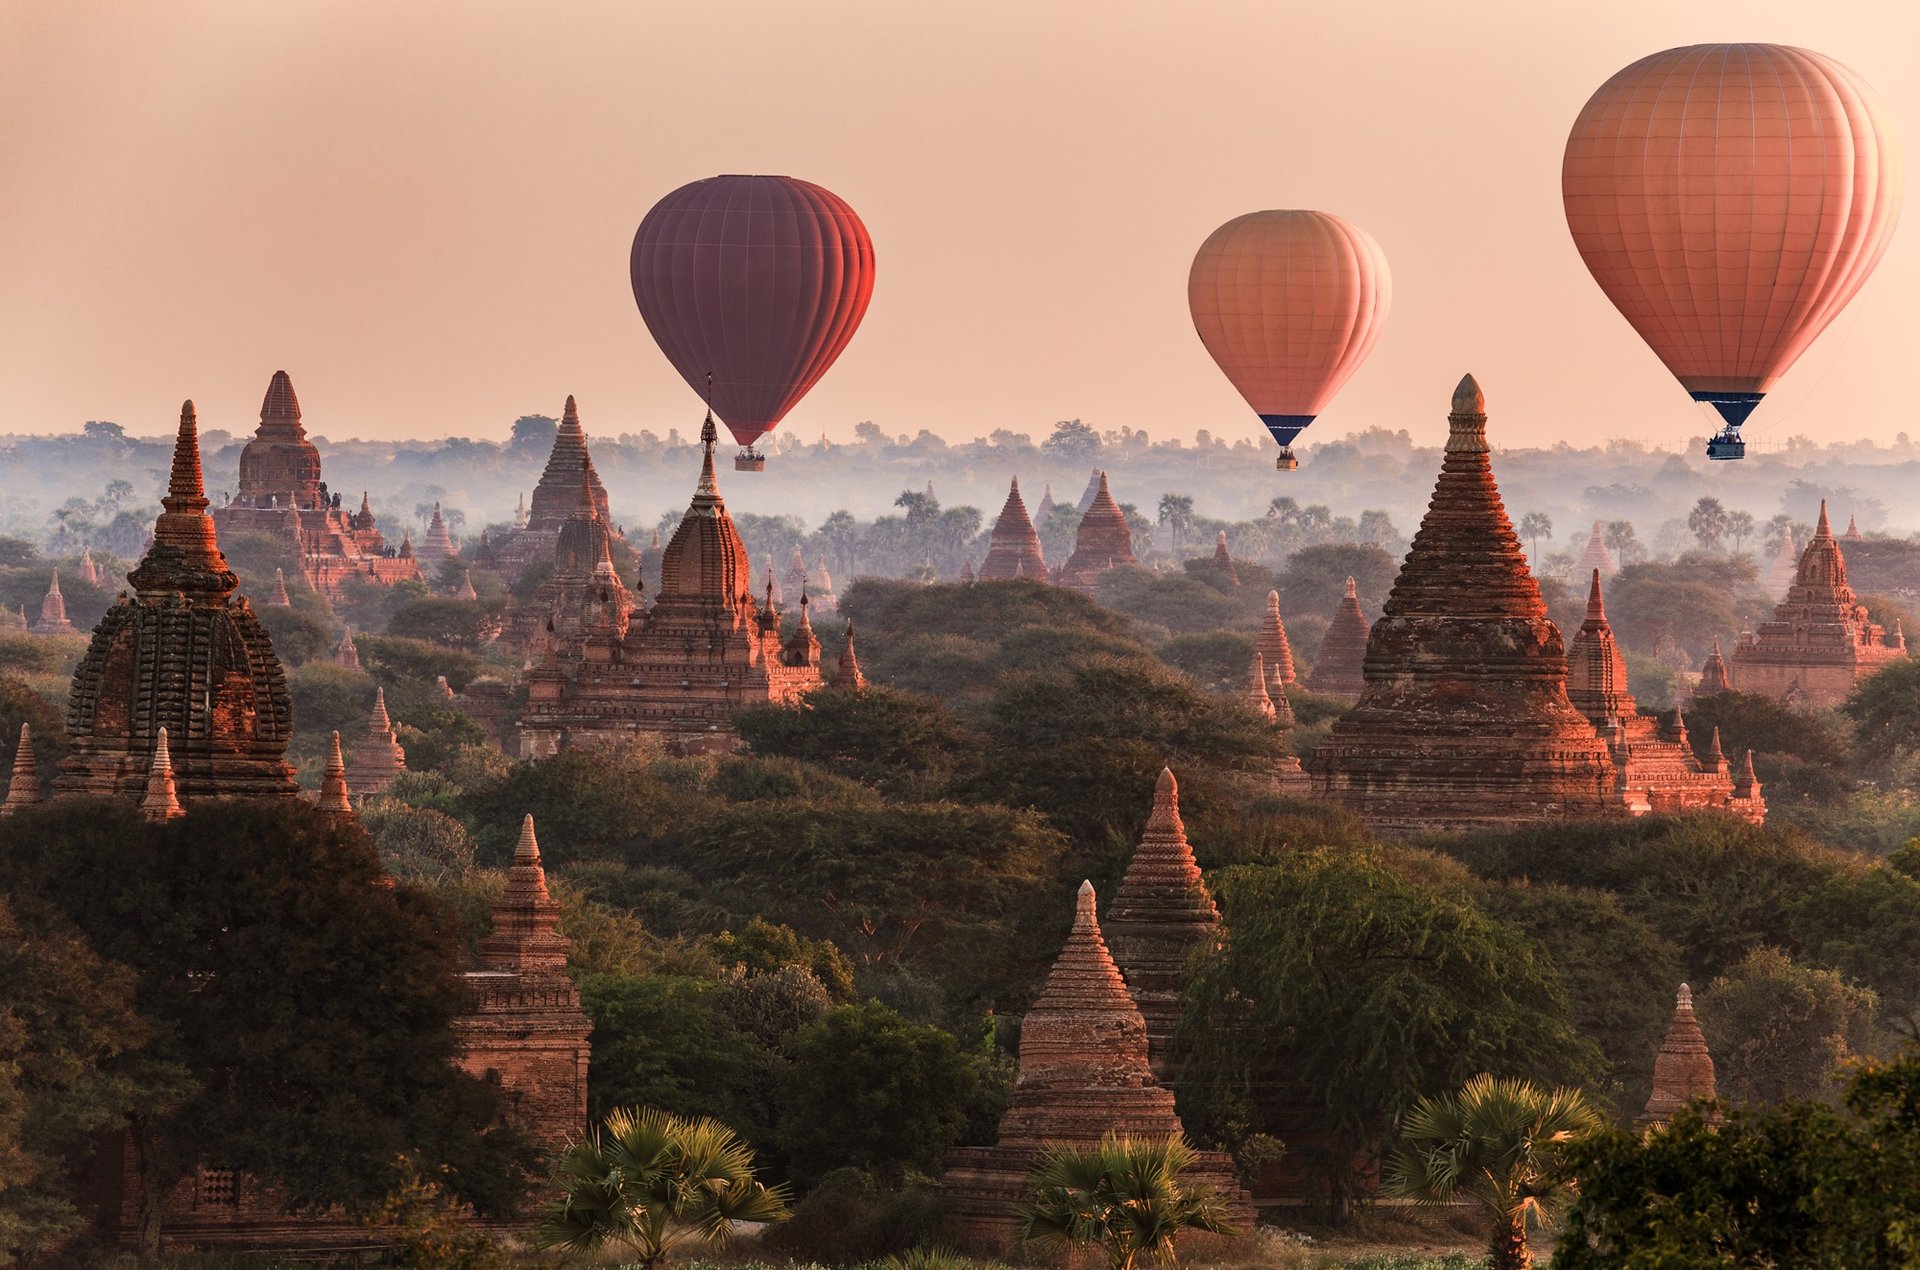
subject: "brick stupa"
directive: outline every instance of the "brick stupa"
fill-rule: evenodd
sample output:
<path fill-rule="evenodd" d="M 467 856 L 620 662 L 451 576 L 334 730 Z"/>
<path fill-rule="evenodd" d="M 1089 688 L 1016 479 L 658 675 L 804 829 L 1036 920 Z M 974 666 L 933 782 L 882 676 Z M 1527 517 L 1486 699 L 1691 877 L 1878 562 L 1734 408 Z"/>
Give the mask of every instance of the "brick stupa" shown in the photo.
<path fill-rule="evenodd" d="M 1872 620 L 1849 586 L 1843 553 L 1829 526 L 1827 508 L 1823 500 L 1816 529 L 1800 557 L 1793 583 L 1770 621 L 1739 637 L 1731 657 L 1731 679 L 1741 692 L 1767 696 L 1786 704 L 1815 708 L 1834 708 L 1846 700 L 1856 682 L 1908 656 L 1903 641 Z"/>
<path fill-rule="evenodd" d="M 1184 1134 L 1171 1091 L 1157 1083 L 1150 1066 L 1147 1026 L 1101 936 L 1091 883 L 1081 883 L 1072 929 L 1043 989 L 1022 1023 L 1016 1080 L 993 1147 L 951 1149 L 942 1186 L 961 1232 L 971 1245 L 1004 1250 L 1011 1246 L 1019 1221 L 1017 1209 L 1032 1198 L 1028 1177 L 1047 1147 L 1096 1144 L 1109 1133 L 1141 1139 Z M 1240 1230 L 1252 1229 L 1252 1204 L 1236 1180 L 1231 1160 L 1224 1153 L 1203 1152 L 1187 1178 L 1212 1190 L 1227 1206 L 1231 1223 Z"/>
<path fill-rule="evenodd" d="M 563 665 L 577 665 L 583 656 L 586 637 L 602 622 L 603 608 L 608 609 L 615 632 L 624 637 L 635 605 L 634 598 L 617 573 L 614 563 L 612 530 L 602 516 L 591 484 L 584 476 L 576 492 L 576 507 L 561 527 L 552 559 L 553 567 L 528 604 L 515 611 L 510 629 L 514 647 L 529 653 L 543 631 L 550 632 L 554 653 Z"/>
<path fill-rule="evenodd" d="M 417 551 L 417 556 L 421 566 L 430 576 L 437 578 L 440 565 L 456 554 L 440 502 L 435 502 L 432 508 L 426 533 Z"/>
<path fill-rule="evenodd" d="M 1715 695 L 1733 690 L 1730 670 L 1723 654 L 1720 642 L 1717 638 L 1703 667 L 1699 681 L 1693 687 L 1689 697 L 1695 698 Z"/>
<path fill-rule="evenodd" d="M 345 512 L 340 496 L 331 492 L 322 478 L 321 455 L 305 433 L 300 405 L 287 372 L 276 371 L 264 396 L 256 435 L 242 448 L 235 497 L 210 512 L 219 534 L 258 533 L 292 541 L 310 587 L 334 599 L 349 577 L 384 585 L 421 579 L 417 561 L 389 549 L 364 491 L 358 513 Z"/>
<path fill-rule="evenodd" d="M 1018 477 L 1011 480 L 1009 493 L 991 534 L 989 550 L 976 575 L 979 580 L 1004 580 L 1018 577 L 1045 580 L 1049 575 L 1040 541 L 1020 493 Z"/>
<path fill-rule="evenodd" d="M 1673 813 L 1700 810 L 1726 811 L 1756 823 L 1764 822 L 1765 806 L 1756 785 L 1743 793 L 1718 745 L 1717 731 L 1706 761 L 1697 757 L 1686 739 L 1683 720 L 1677 712 L 1672 730 L 1662 730 L 1655 719 L 1641 714 L 1629 690 L 1625 660 L 1606 615 L 1600 572 L 1593 570 L 1585 618 L 1567 653 L 1566 697 L 1607 745 L 1615 770 L 1613 798 L 1630 814 Z"/>
<path fill-rule="evenodd" d="M 51 571 L 49 588 L 42 601 L 38 620 L 30 628 L 32 633 L 46 635 L 75 633 L 75 628 L 68 617 L 59 583 L 59 574 L 57 567 Z"/>
<path fill-rule="evenodd" d="M 503 893 L 493 906 L 491 931 L 479 942 L 479 966 L 464 977 L 477 1002 L 475 1011 L 454 1023 L 461 1050 L 459 1064 L 472 1074 L 502 1088 L 513 1121 L 537 1143 L 551 1149 L 579 1139 L 586 1123 L 590 1025 L 566 966 L 571 941 L 558 932 L 559 906 L 549 893 L 531 814 L 524 820 Z"/>
<path fill-rule="evenodd" d="M 1097 477 L 1097 489 L 1077 527 L 1074 551 L 1063 567 L 1060 580 L 1064 585 L 1091 596 L 1101 574 L 1117 566 L 1137 563 L 1131 544 L 1131 534 L 1125 515 L 1111 496 L 1106 473 L 1102 470 Z"/>
<path fill-rule="evenodd" d="M 1296 671 L 1291 648 L 1280 609 L 1280 600 L 1277 590 L 1270 590 L 1260 630 L 1256 640 L 1256 649 L 1262 659 L 1269 694 L 1283 699 L 1287 687 L 1296 681 Z"/>
<path fill-rule="evenodd" d="M 1324 636 L 1311 673 L 1304 686 L 1313 693 L 1354 701 L 1358 700 L 1365 685 L 1364 665 L 1371 629 L 1357 596 L 1356 580 L 1350 575 L 1346 580 L 1343 598 Z"/>
<path fill-rule="evenodd" d="M 1364 690 L 1357 705 L 1337 722 L 1309 761 L 1317 791 L 1388 832 L 1472 829 L 1623 814 L 1613 796 L 1615 771 L 1606 745 L 1567 698 L 1563 637 L 1548 615 L 1492 476 L 1482 391 L 1469 374 L 1454 392 L 1444 461 L 1430 504 L 1367 647 Z"/>
<path fill-rule="evenodd" d="M 384 698 L 384 688 L 377 687 L 375 701 L 371 710 L 367 733 L 355 747 L 347 772 L 349 785 L 354 793 L 362 797 L 384 792 L 399 774 L 406 770 L 405 753 L 397 739 Z"/>
<path fill-rule="evenodd" d="M 782 640 L 780 613 L 757 605 L 751 593 L 751 566 L 744 546 L 717 487 L 712 457 L 717 432 L 710 417 L 702 427 L 703 463 L 693 500 L 660 557 L 660 587 L 650 608 L 635 608 L 623 636 L 608 604 L 583 642 L 580 663 L 569 668 L 548 648 L 527 676 L 528 702 L 521 721 L 521 756 L 538 757 L 566 748 L 642 733 L 661 737 L 672 749 L 687 751 L 731 748 L 733 712 L 751 702 L 788 702 L 820 684 L 819 645 L 804 617 L 791 639 Z"/>
<path fill-rule="evenodd" d="M 30 725 L 23 721 L 11 768 L 11 776 L 4 802 L 0 804 L 0 818 L 12 815 L 21 808 L 37 804 L 43 801 Z"/>
<path fill-rule="evenodd" d="M 1150 1066 L 1160 1080 L 1168 1076 L 1167 1045 L 1181 1013 L 1181 994 L 1187 982 L 1186 963 L 1197 948 L 1212 941 L 1218 933 L 1220 916 L 1188 843 L 1179 808 L 1177 782 L 1170 769 L 1163 769 L 1156 786 L 1152 810 L 1138 845 L 1112 901 L 1104 928 L 1110 952 L 1147 1027 Z"/>
<path fill-rule="evenodd" d="M 183 802 L 214 796 L 296 797 L 297 787 L 285 756 L 291 735 L 292 705 L 284 674 L 268 635 L 245 597 L 236 595 L 238 580 L 220 552 L 203 485 L 195 415 L 191 401 L 183 406 L 167 489 L 150 548 L 130 577 L 135 594 L 121 596 L 100 621 L 73 680 L 66 716 L 72 751 L 62 761 L 54 792 L 114 795 L 136 801 L 143 799 L 161 728 L 169 730 L 174 779 Z"/>
<path fill-rule="evenodd" d="M 535 489 L 523 524 L 497 552 L 501 570 L 516 575 L 529 564 L 552 559 L 562 525 L 574 513 L 583 479 L 591 485 L 596 509 L 604 523 L 612 525 L 606 490 L 592 462 L 575 399 L 568 396 L 550 455 Z"/>
<path fill-rule="evenodd" d="M 1696 1099 L 1713 1100 L 1716 1096 L 1716 1075 L 1715 1066 L 1694 1012 L 1690 987 L 1682 982 L 1678 990 L 1673 1018 L 1655 1059 L 1651 1097 L 1635 1121 L 1643 1126 L 1665 1124 L 1677 1112 Z"/>
<path fill-rule="evenodd" d="M 1575 577 L 1584 580 L 1597 570 L 1603 578 L 1611 576 L 1616 570 L 1616 564 L 1603 538 L 1603 522 L 1596 520 L 1592 525 L 1590 536 L 1576 564 Z"/>
<path fill-rule="evenodd" d="M 1227 581 L 1230 586 L 1237 588 L 1240 584 L 1237 567 L 1230 554 L 1225 530 L 1218 531 L 1214 552 L 1210 560 L 1210 567 L 1215 574 Z"/>
<path fill-rule="evenodd" d="M 835 691 L 859 691 L 865 688 L 867 682 L 859 664 L 855 647 L 855 624 L 850 620 L 845 624 L 843 645 L 831 686 Z"/>

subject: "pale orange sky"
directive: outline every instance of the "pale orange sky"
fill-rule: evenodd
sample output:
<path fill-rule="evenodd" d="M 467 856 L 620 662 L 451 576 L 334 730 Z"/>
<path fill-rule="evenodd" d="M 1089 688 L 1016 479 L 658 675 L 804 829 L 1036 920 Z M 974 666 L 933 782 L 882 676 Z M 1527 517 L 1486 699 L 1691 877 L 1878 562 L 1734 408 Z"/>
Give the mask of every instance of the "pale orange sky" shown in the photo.
<path fill-rule="evenodd" d="M 1581 265 L 1564 226 L 1557 179 L 1566 130 L 1593 88 L 1630 60 L 1671 45 L 1734 39 L 1798 43 L 1840 59 L 1875 84 L 1908 148 L 1920 144 L 1920 7 L 1909 0 L 1640 0 L 1462 3 L 833 3 L 821 0 L 565 4 L 343 0 L 144 4 L 63 0 L 0 6 L 0 432 L 71 430 L 90 417 L 163 432 L 183 395 L 196 398 L 207 426 L 250 428 L 271 371 L 291 371 L 312 430 L 336 437 L 504 436 L 512 419 L 578 395 L 590 434 L 697 425 L 699 404 L 654 348 L 628 291 L 627 255 L 635 225 L 655 199 L 688 180 L 723 172 L 784 172 L 827 185 L 859 210 L 875 241 L 879 281 L 863 329 L 782 429 L 847 438 L 857 420 L 966 438 L 1003 426 L 1040 436 L 1064 416 L 1167 435 L 1263 435 L 1195 338 L 1184 302 L 1191 254 L 1214 226 L 1249 209 L 1308 206 L 1347 215 L 1379 239 L 1393 267 L 1395 304 L 1380 346 L 1303 442 L 1379 423 L 1437 439 L 1453 382 L 1471 369 L 1487 389 L 1497 443 L 1544 444 L 1599 434 L 1666 440 L 1701 429 L 1704 417 L 1606 302 Z M 1920 227 L 1911 211 L 1873 281 L 1763 405 L 1748 432 L 1888 438 L 1916 427 L 1913 385 L 1920 359 Z"/>

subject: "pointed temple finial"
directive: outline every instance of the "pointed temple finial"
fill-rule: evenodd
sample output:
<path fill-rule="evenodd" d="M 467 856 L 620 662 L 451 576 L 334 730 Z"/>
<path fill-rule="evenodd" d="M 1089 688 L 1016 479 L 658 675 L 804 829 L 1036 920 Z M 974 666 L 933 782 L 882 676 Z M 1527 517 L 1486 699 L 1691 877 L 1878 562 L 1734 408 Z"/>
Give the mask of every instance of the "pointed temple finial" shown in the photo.
<path fill-rule="evenodd" d="M 853 690 L 864 688 L 866 681 L 859 665 L 855 648 L 855 630 L 853 621 L 848 620 L 845 626 L 843 646 L 838 660 L 836 676 L 832 684 L 836 689 Z"/>
<path fill-rule="evenodd" d="M 183 402 L 171 467 L 167 494 L 163 499 L 163 505 L 168 512 L 203 511 L 209 504 L 205 496 L 194 403 L 190 399 Z"/>
<path fill-rule="evenodd" d="M 1707 757 L 1704 764 L 1709 768 L 1718 770 L 1727 766 L 1727 761 L 1722 749 L 1719 726 L 1712 727 Z"/>
<path fill-rule="evenodd" d="M 1075 917 L 1072 930 L 1076 933 L 1098 932 L 1095 890 L 1090 880 L 1083 880 L 1077 892 Z"/>
<path fill-rule="evenodd" d="M 1266 671 L 1262 654 L 1256 650 L 1252 655 L 1248 673 L 1247 700 L 1254 710 L 1271 721 L 1275 716 L 1275 707 L 1266 682 Z"/>
<path fill-rule="evenodd" d="M 376 686 L 376 699 L 371 712 L 369 730 L 373 733 L 390 733 L 392 729 L 391 721 L 384 698 L 384 686 Z"/>
<path fill-rule="evenodd" d="M 1467 373 L 1453 392 L 1449 421 L 1450 429 L 1445 451 L 1450 454 L 1485 453 L 1489 451 L 1486 435 L 1485 395 L 1473 376 Z"/>
<path fill-rule="evenodd" d="M 23 721 L 13 762 L 11 778 L 4 803 L 0 803 L 0 818 L 10 815 L 21 807 L 40 803 L 41 795 L 30 725 Z"/>
<path fill-rule="evenodd" d="M 353 810 L 350 802 L 345 763 L 339 733 L 336 729 L 331 733 L 328 753 L 325 763 L 319 797 L 319 809 L 334 816 L 353 816 Z"/>
<path fill-rule="evenodd" d="M 1591 571 L 1590 589 L 1586 609 L 1586 621 L 1591 622 L 1607 622 L 1603 598 L 1601 572 L 1597 567 Z"/>
<path fill-rule="evenodd" d="M 714 447 L 717 441 L 717 432 L 710 406 L 699 434 L 703 450 L 702 466 L 696 490 L 696 498 L 703 496 L 711 498 L 719 496 L 713 458 Z"/>
<path fill-rule="evenodd" d="M 291 602 L 285 583 L 284 570 L 276 566 L 274 591 L 269 599 L 268 604 L 275 607 L 291 607 Z"/>
<path fill-rule="evenodd" d="M 167 729 L 163 726 L 158 731 L 145 793 L 141 806 L 142 815 L 149 821 L 162 821 L 183 816 L 185 812 L 178 799 L 170 756 Z"/>
<path fill-rule="evenodd" d="M 1344 598 L 1349 599 L 1357 599 L 1357 591 L 1356 580 L 1354 576 L 1348 575 L 1345 580 Z"/>
<path fill-rule="evenodd" d="M 1695 1015 L 1690 987 L 1683 982 L 1678 988 L 1672 1022 L 1655 1058 L 1652 1094 L 1637 1121 L 1643 1125 L 1666 1123 L 1677 1112 L 1695 1099 L 1713 1099 L 1716 1095 L 1716 1074 L 1711 1056 Z"/>
<path fill-rule="evenodd" d="M 523 815 L 523 822 L 514 855 L 513 868 L 542 868 L 542 860 L 536 836 L 534 819 L 531 813 Z"/>
<path fill-rule="evenodd" d="M 1817 523 L 1814 535 L 1815 539 L 1832 537 L 1829 520 L 1827 501 L 1823 498 L 1820 503 Z"/>

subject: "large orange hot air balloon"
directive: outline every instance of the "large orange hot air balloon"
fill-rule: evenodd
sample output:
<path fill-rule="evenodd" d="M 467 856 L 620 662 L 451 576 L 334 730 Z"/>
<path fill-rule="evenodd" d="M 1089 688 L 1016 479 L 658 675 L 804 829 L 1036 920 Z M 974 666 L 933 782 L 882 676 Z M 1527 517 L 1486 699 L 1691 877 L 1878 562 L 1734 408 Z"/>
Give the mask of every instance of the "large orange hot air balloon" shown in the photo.
<path fill-rule="evenodd" d="M 1738 458 L 1745 452 L 1737 431 L 1765 394 L 1857 292 L 1883 255 L 1899 212 L 1902 171 L 1896 142 L 1872 90 L 1848 68 L 1816 52 L 1771 44 L 1713 44 L 1670 49 L 1637 61 L 1610 78 L 1581 110 L 1568 139 L 1563 166 L 1563 196 L 1568 224 L 1579 251 L 1602 290 L 1696 400 L 1714 404 L 1726 425 L 1709 447 L 1710 457 Z"/>
<path fill-rule="evenodd" d="M 703 394 L 744 449 L 735 466 L 754 471 L 765 465 L 752 443 L 775 427 L 836 360 L 857 328 L 871 300 L 875 254 L 866 228 L 848 203 L 818 185 L 785 176 L 726 175 L 693 182 L 668 194 L 649 211 L 636 232 L 630 262 L 632 289 L 641 314 L 660 348 L 688 383 Z"/>
<path fill-rule="evenodd" d="M 1284 471 L 1296 466 L 1290 443 L 1322 410 L 1366 358 L 1381 333 L 1391 300 L 1391 278 L 1383 252 L 1369 234 L 1339 216 L 1317 211 L 1267 210 L 1239 216 L 1214 231 L 1199 248 L 1189 275 L 1189 310 L 1202 343 L 1283 448 L 1277 465 Z"/>

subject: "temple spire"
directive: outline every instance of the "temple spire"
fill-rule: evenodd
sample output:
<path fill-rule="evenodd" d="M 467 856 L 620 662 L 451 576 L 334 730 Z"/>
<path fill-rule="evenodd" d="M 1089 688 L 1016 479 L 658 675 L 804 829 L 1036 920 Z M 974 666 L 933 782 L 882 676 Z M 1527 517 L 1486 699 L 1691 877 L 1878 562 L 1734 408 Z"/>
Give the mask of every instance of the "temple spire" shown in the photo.
<path fill-rule="evenodd" d="M 146 789 L 140 808 L 144 818 L 150 821 L 163 821 L 186 815 L 178 799 L 170 755 L 167 729 L 163 726 L 158 731 L 156 744 L 152 757 Z"/>
<path fill-rule="evenodd" d="M 235 589 L 238 581 L 220 552 L 204 488 L 194 406 L 191 400 L 183 403 L 163 509 L 156 522 L 151 546 L 130 578 L 143 595 L 178 592 L 226 597 Z"/>
<path fill-rule="evenodd" d="M 335 730 L 331 734 L 320 791 L 319 806 L 322 811 L 333 815 L 349 817 L 353 815 L 339 731 Z"/>
<path fill-rule="evenodd" d="M 21 807 L 36 804 L 42 801 L 30 725 L 22 722 L 18 744 L 13 761 L 11 777 L 4 802 L 0 804 L 0 817 L 10 816 Z"/>
<path fill-rule="evenodd" d="M 700 438 L 703 449 L 702 465 L 696 490 L 696 502 L 702 497 L 716 499 L 719 495 L 714 465 L 714 447 L 717 441 L 717 431 L 710 407 L 701 429 Z"/>
<path fill-rule="evenodd" d="M 557 931 L 559 907 L 549 891 L 532 815 L 524 816 L 504 891 L 493 907 L 493 930 L 480 941 L 480 958 L 487 970 L 564 976 L 570 941 Z"/>
<path fill-rule="evenodd" d="M 291 599 L 286 587 L 284 572 L 282 568 L 276 566 L 274 590 L 268 601 L 268 606 L 279 607 L 291 607 Z"/>
<path fill-rule="evenodd" d="M 855 633 L 854 624 L 850 619 L 845 626 L 844 642 L 838 661 L 833 687 L 844 690 L 858 690 L 866 687 L 866 681 L 859 665 L 855 648 Z"/>
<path fill-rule="evenodd" d="M 1275 716 L 1275 707 L 1267 686 L 1264 659 L 1257 649 L 1252 655 L 1248 676 L 1247 699 L 1254 710 L 1269 720 L 1273 720 Z"/>
<path fill-rule="evenodd" d="M 1655 1058 L 1652 1093 L 1638 1120 L 1642 1124 L 1664 1123 L 1694 1099 L 1713 1099 L 1716 1095 L 1716 1076 L 1713 1062 L 1693 1009 L 1692 994 L 1688 984 L 1682 983 L 1678 988 L 1675 1007 L 1669 1029 Z"/>

